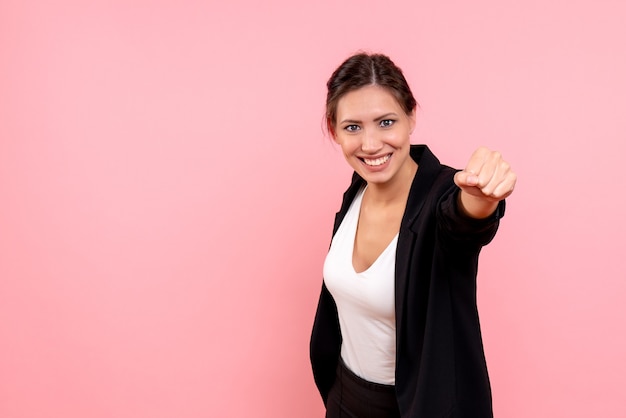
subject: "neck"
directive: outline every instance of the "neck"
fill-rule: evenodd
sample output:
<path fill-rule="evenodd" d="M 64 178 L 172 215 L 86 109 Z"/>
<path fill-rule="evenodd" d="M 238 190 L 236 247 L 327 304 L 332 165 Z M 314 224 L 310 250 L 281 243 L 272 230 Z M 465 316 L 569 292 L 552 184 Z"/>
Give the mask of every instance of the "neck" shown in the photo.
<path fill-rule="evenodd" d="M 383 184 L 369 183 L 367 191 L 368 195 L 368 199 L 371 204 L 385 206 L 392 205 L 396 203 L 405 203 L 414 177 L 417 171 L 418 166 L 413 159 L 409 158 L 407 162 L 391 181 Z"/>

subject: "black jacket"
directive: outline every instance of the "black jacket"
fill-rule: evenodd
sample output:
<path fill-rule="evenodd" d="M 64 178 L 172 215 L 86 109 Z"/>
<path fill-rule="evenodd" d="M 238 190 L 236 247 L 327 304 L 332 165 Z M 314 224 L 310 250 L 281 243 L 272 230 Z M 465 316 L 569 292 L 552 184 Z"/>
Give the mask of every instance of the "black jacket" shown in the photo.
<path fill-rule="evenodd" d="M 492 417 L 491 392 L 483 348 L 476 302 L 476 279 L 479 251 L 494 237 L 505 206 L 503 200 L 492 217 L 482 220 L 469 218 L 460 213 L 457 202 L 459 190 L 452 180 L 456 170 L 441 164 L 426 146 L 411 146 L 411 156 L 418 164 L 418 170 L 412 183 L 401 225 L 397 244 L 395 286 L 396 334 L 396 362 L 395 383 L 397 400 L 403 418 Z M 323 283 L 310 343 L 310 354 L 315 381 L 325 404 L 335 377 L 335 372 L 340 354 L 341 336 L 335 302 Z M 351 185 L 344 195 L 342 205 L 335 219 L 333 235 L 337 230 L 358 190 L 365 181 L 355 173 Z"/>

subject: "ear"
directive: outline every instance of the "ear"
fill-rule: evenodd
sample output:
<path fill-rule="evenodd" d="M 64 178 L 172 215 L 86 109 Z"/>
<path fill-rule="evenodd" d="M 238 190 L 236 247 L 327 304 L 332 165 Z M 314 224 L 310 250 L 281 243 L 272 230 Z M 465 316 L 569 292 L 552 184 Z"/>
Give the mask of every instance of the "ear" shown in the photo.
<path fill-rule="evenodd" d="M 409 119 L 410 129 L 410 134 L 412 134 L 416 126 L 416 107 L 414 107 L 411 112 L 407 115 Z"/>
<path fill-rule="evenodd" d="M 339 143 L 338 142 L 336 135 L 335 129 L 332 124 L 328 121 L 327 122 L 327 130 L 332 139 L 335 143 Z"/>

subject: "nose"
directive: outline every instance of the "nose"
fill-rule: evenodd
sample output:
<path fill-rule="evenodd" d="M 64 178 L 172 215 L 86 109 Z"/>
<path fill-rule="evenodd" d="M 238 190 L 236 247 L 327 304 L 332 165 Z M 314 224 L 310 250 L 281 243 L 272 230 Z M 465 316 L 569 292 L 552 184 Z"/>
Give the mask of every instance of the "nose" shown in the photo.
<path fill-rule="evenodd" d="M 383 148 L 383 143 L 380 137 L 380 134 L 374 130 L 369 129 L 365 129 L 361 146 L 362 151 L 370 154 L 374 154 L 378 151 Z"/>

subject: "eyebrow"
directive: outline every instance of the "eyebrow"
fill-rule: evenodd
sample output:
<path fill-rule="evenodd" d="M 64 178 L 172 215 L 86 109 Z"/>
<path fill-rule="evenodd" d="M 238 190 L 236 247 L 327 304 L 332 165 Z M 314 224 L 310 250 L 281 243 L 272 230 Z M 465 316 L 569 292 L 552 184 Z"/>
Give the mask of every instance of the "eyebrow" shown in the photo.
<path fill-rule="evenodd" d="M 376 122 L 386 119 L 390 117 L 397 117 L 397 113 L 391 112 L 380 116 L 373 120 Z M 345 119 L 340 122 L 341 125 L 347 123 L 351 124 L 354 123 L 361 123 L 361 121 L 359 120 L 349 119 Z"/>

